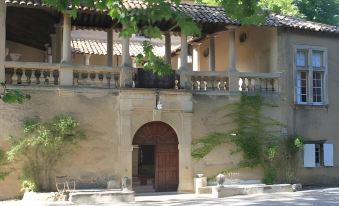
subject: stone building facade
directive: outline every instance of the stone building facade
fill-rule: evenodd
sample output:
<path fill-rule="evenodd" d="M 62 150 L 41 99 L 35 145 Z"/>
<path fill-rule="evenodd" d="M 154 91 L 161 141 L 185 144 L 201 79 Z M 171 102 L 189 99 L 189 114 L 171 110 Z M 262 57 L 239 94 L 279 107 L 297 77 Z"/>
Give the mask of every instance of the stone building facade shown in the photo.
<path fill-rule="evenodd" d="M 263 111 L 267 115 L 284 124 L 289 135 L 299 134 L 305 138 L 305 146 L 298 169 L 298 178 L 303 184 L 334 185 L 339 184 L 338 170 L 339 166 L 336 132 L 339 102 L 336 93 L 339 41 L 339 31 L 335 27 L 278 15 L 269 16 L 265 27 L 242 26 L 228 19 L 221 8 L 181 4 L 183 11 L 194 11 L 196 15 L 211 14 L 202 22 L 192 17 L 198 23 L 203 25 L 204 38 L 191 39 L 177 31 L 164 32 L 164 54 L 167 61 L 172 63 L 175 75 L 165 81 L 172 81 L 170 88 L 161 86 L 140 86 L 137 81 L 156 81 L 155 77 L 141 78 L 133 66 L 130 56 L 130 39 L 115 37 L 121 44 L 120 60 L 114 63 L 113 40 L 115 32 L 111 29 L 108 18 L 102 18 L 96 22 L 85 21 L 83 17 L 89 12 L 80 12 L 79 20 L 71 20 L 69 16 L 61 14 L 38 3 L 32 4 L 28 0 L 20 2 L 8 0 L 0 3 L 0 81 L 6 81 L 9 88 L 20 89 L 31 94 L 32 99 L 21 105 L 10 105 L 0 102 L 0 147 L 7 149 L 9 135 L 20 135 L 20 126 L 25 118 L 35 116 L 47 119 L 59 114 L 71 114 L 79 121 L 88 138 L 82 143 L 58 165 L 54 175 L 67 175 L 76 179 L 78 188 L 105 188 L 108 181 L 113 180 L 119 182 L 123 176 L 133 179 L 132 187 L 139 185 L 152 185 L 147 189 L 192 191 L 194 175 L 200 173 L 212 178 L 222 170 L 235 167 L 241 159 L 241 154 L 229 155 L 234 146 L 229 144 L 220 145 L 202 160 L 196 160 L 191 157 L 191 142 L 209 133 L 230 131 L 235 125 L 220 125 L 225 116 L 216 109 L 226 106 L 226 112 L 232 110 L 227 106 L 239 101 L 242 92 L 258 92 L 278 103 L 278 107 Z M 100 57 L 92 57 L 90 65 L 85 63 L 85 54 L 72 54 L 71 43 L 71 30 L 99 28 L 107 33 L 107 54 Z M 0 200 L 19 195 L 18 172 L 14 172 L 0 184 Z M 242 181 L 260 181 L 263 172 L 258 168 L 239 170 L 233 178 Z M 45 17 L 46 21 L 39 26 L 32 24 L 38 17 Z M 172 47 L 177 38 L 181 43 L 180 48 Z M 30 29 L 24 29 L 23 24 L 32 25 Z M 104 15 L 90 10 L 91 15 Z M 45 31 L 38 34 L 40 27 Z M 19 53 L 20 58 L 14 58 Z"/>

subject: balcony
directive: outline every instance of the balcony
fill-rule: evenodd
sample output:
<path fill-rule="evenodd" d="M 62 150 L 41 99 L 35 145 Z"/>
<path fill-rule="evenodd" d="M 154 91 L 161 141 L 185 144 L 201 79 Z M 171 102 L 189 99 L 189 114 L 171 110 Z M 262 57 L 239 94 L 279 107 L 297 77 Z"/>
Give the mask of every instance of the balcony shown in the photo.
<path fill-rule="evenodd" d="M 229 92 L 265 92 L 276 93 L 280 91 L 280 83 L 281 73 L 276 73 L 239 72 L 230 73 L 226 72 L 200 71 L 184 71 L 177 70 L 167 77 L 152 77 L 148 74 L 146 79 L 143 69 L 132 69 L 131 77 L 132 81 L 131 88 L 153 88 L 160 89 L 187 90 L 197 94 L 229 94 Z M 121 84 L 121 73 L 125 68 L 114 68 L 106 66 L 72 65 L 29 62 L 5 61 L 6 83 L 11 86 L 16 86 L 23 87 L 27 86 L 42 87 L 61 87 L 84 88 L 120 89 L 129 88 Z M 65 73 L 70 75 L 62 75 Z"/>

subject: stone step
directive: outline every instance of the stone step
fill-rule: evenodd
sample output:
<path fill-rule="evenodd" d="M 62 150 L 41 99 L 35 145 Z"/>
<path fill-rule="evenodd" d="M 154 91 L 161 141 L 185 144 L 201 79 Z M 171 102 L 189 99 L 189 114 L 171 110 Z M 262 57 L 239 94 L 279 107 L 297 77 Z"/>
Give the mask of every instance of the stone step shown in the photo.
<path fill-rule="evenodd" d="M 240 195 L 247 195 L 254 194 L 267 193 L 288 192 L 293 192 L 293 190 L 292 185 L 288 184 L 267 185 L 263 184 L 255 184 L 253 185 L 225 185 L 224 187 L 210 186 L 198 188 L 198 194 L 212 194 L 212 196 L 218 198 L 231 196 Z"/>

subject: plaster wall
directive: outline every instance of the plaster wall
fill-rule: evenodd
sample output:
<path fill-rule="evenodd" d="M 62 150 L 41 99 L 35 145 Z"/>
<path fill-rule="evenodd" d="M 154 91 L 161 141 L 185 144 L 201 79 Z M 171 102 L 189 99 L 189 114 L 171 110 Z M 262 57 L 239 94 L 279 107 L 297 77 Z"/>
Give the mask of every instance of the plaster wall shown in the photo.
<path fill-rule="evenodd" d="M 334 167 L 303 168 L 303 154 L 300 154 L 299 168 L 298 177 L 302 183 L 312 185 L 339 185 L 339 150 L 338 127 L 337 123 L 339 118 L 339 97 L 337 94 L 337 83 L 339 80 L 338 66 L 339 62 L 338 56 L 339 44 L 338 38 L 324 34 L 318 34 L 302 32 L 289 32 L 281 30 L 278 35 L 279 41 L 279 48 L 278 69 L 284 73 L 284 77 L 282 82 L 283 98 L 286 100 L 281 111 L 289 131 L 292 133 L 301 135 L 307 141 L 327 140 L 325 143 L 334 144 Z M 294 81 L 295 81 L 293 65 L 294 59 L 294 45 L 320 46 L 327 49 L 328 60 L 328 79 L 325 83 L 328 89 L 328 105 L 322 106 L 303 106 L 294 104 Z"/>
<path fill-rule="evenodd" d="M 7 39 L 6 44 L 6 48 L 9 48 L 9 53 L 17 53 L 21 54 L 20 60 L 18 61 L 29 62 L 45 62 L 45 58 L 46 52 L 35 48 L 31 47 L 15 42 L 9 41 Z M 9 54 L 6 59 L 9 61 L 10 59 Z"/>
<path fill-rule="evenodd" d="M 247 26 L 249 27 L 240 27 L 236 29 L 236 48 L 237 60 L 236 66 L 239 72 L 268 72 L 272 71 L 276 68 L 277 54 L 277 28 Z M 228 56 L 229 45 L 228 44 L 229 39 L 228 35 L 228 31 L 224 31 L 215 34 L 216 71 L 227 71 L 229 63 Z M 204 55 L 204 51 L 209 49 L 209 40 L 205 38 L 198 43 L 202 43 L 197 47 L 199 51 L 199 63 L 201 71 L 208 71 L 209 57 Z M 179 55 L 174 55 L 172 58 L 172 68 L 178 68 L 178 61 Z M 245 42 L 240 42 L 240 37 L 243 33 L 247 36 Z M 189 64 L 189 69 L 192 69 L 192 64 Z"/>
<path fill-rule="evenodd" d="M 72 152 L 65 157 L 57 167 L 56 175 L 67 175 L 76 179 L 77 188 L 91 188 L 106 187 L 107 181 L 117 176 L 119 168 L 119 164 L 116 164 L 118 156 L 118 149 L 113 146 L 118 144 L 119 128 L 119 113 L 117 112 L 119 107 L 118 98 L 117 94 L 107 93 L 103 93 L 99 91 L 95 91 L 83 93 L 78 93 L 71 90 L 65 91 L 54 90 L 50 91 L 33 90 L 28 92 L 32 95 L 32 100 L 20 105 L 10 105 L 0 102 L 0 146 L 7 149 L 9 135 L 19 136 L 22 130 L 20 129 L 23 120 L 27 118 L 37 116 L 44 120 L 50 119 L 56 115 L 65 114 L 70 114 L 76 118 L 80 124 L 80 126 L 87 136 L 86 140 L 80 142 Z M 0 183 L 0 199 L 10 198 L 18 195 L 20 191 L 20 184 L 18 181 L 18 174 L 16 171 Z M 21 168 L 19 163 L 15 168 Z M 54 183 L 54 175 L 51 182 Z"/>

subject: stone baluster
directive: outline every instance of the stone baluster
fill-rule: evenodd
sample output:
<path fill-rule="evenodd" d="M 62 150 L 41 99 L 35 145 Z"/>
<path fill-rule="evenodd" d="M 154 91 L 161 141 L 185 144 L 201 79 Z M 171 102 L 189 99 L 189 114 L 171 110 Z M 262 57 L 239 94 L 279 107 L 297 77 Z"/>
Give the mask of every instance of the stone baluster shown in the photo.
<path fill-rule="evenodd" d="M 13 84 L 17 84 L 18 82 L 17 69 L 15 68 L 13 68 L 12 83 Z"/>
<path fill-rule="evenodd" d="M 100 73 L 96 73 L 95 78 L 95 85 L 96 87 L 100 87 L 101 85 L 100 77 Z"/>
<path fill-rule="evenodd" d="M 120 74 L 113 74 L 112 72 L 111 76 L 112 74 L 114 81 L 115 79 L 115 83 L 114 87 L 116 88 L 120 88 L 120 83 L 121 85 L 120 80 Z"/>
<path fill-rule="evenodd" d="M 59 71 L 58 70 L 54 70 L 52 73 L 53 77 L 53 84 L 55 85 L 59 85 Z"/>
<path fill-rule="evenodd" d="M 104 87 L 104 82 L 103 84 L 104 78 L 104 73 L 98 73 L 98 86 L 100 87 Z"/>
<path fill-rule="evenodd" d="M 42 70 L 35 70 L 36 84 L 42 84 L 43 82 L 43 77 Z"/>
<path fill-rule="evenodd" d="M 242 77 L 241 80 L 240 91 L 247 91 L 247 87 L 246 83 L 247 79 L 244 77 Z"/>
<path fill-rule="evenodd" d="M 114 75 L 112 79 L 112 75 L 111 73 L 107 73 L 105 74 L 106 78 L 106 86 L 109 88 L 111 88 L 112 84 L 112 80 L 113 78 L 114 80 Z"/>
<path fill-rule="evenodd" d="M 73 74 L 73 84 L 74 86 L 78 86 L 79 84 L 80 73 L 78 71 L 74 71 Z"/>
<path fill-rule="evenodd" d="M 25 69 L 22 70 L 22 74 L 21 83 L 24 84 L 28 84 L 27 70 Z"/>
<path fill-rule="evenodd" d="M 224 90 L 227 91 L 229 90 L 229 84 L 227 76 L 224 80 Z"/>
<path fill-rule="evenodd" d="M 274 91 L 274 80 L 275 79 L 272 78 L 268 79 L 269 91 Z"/>
<path fill-rule="evenodd" d="M 43 70 L 43 75 L 45 84 L 50 85 L 51 85 L 51 78 L 52 80 L 51 75 L 51 71 L 47 70 L 45 70 L 44 72 Z"/>
<path fill-rule="evenodd" d="M 273 80 L 274 90 L 275 92 L 279 92 L 279 79 L 278 78 L 274 78 Z"/>
<path fill-rule="evenodd" d="M 262 91 L 266 91 L 267 89 L 266 80 L 262 78 L 260 78 L 260 90 Z"/>
<path fill-rule="evenodd" d="M 192 75 L 191 78 L 191 89 L 194 90 L 196 89 L 196 76 Z"/>
<path fill-rule="evenodd" d="M 96 81 L 97 73 L 93 72 L 90 72 L 89 75 L 90 85 L 88 86 L 95 87 L 96 85 Z"/>
<path fill-rule="evenodd" d="M 37 70 L 33 69 L 31 70 L 30 83 L 33 85 L 37 84 L 36 71 Z"/>

